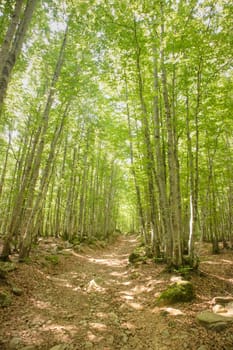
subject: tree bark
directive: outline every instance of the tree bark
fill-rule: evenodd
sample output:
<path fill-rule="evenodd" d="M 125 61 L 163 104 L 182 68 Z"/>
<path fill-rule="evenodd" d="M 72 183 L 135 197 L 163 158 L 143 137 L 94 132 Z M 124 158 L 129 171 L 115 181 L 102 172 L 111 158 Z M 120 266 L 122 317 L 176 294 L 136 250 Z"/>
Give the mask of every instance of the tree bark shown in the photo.
<path fill-rule="evenodd" d="M 21 51 L 25 36 L 32 18 L 38 0 L 28 0 L 21 20 L 19 24 L 18 23 L 21 11 L 23 5 L 21 0 L 17 0 L 16 4 L 13 18 L 11 23 L 8 29 L 2 48 L 2 56 L 0 62 L 1 63 L 0 68 L 0 114 L 2 109 L 2 108 L 7 89 L 13 69 Z"/>

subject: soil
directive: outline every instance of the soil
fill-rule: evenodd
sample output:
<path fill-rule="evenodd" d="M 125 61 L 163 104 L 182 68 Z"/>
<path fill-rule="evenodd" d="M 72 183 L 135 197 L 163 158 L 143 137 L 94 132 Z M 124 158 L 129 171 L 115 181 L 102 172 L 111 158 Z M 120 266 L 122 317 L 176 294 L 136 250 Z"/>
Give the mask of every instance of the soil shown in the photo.
<path fill-rule="evenodd" d="M 6 280 L 1 281 L 0 287 L 10 291 L 13 286 L 22 290 L 22 295 L 12 296 L 13 300 L 12 305 L 0 309 L 0 350 L 9 350 L 12 339 L 17 338 L 22 342 L 22 346 L 30 345 L 39 350 L 47 350 L 58 344 L 67 344 L 69 349 L 80 350 L 85 349 L 108 350 L 138 350 L 142 349 L 155 350 L 175 350 L 179 349 L 202 350 L 228 350 L 233 349 L 233 325 L 221 332 L 216 332 L 206 329 L 196 321 L 196 315 L 203 310 L 212 310 L 212 299 L 217 296 L 233 296 L 233 279 L 232 275 L 233 261 L 233 251 L 223 251 L 218 255 L 210 255 L 209 245 L 200 246 L 201 256 L 200 273 L 192 273 L 189 277 L 195 288 L 196 297 L 193 302 L 179 303 L 172 306 L 157 306 L 156 301 L 157 296 L 169 285 L 176 274 L 166 272 L 165 265 L 155 263 L 151 260 L 133 265 L 128 263 L 128 256 L 138 244 L 136 236 L 119 236 L 115 242 L 103 248 L 99 247 L 91 248 L 85 247 L 78 251 L 69 247 L 60 251 L 57 259 L 52 260 L 51 255 L 53 251 L 60 243 L 55 239 L 40 242 L 39 246 L 32 251 L 31 259 L 26 263 L 17 263 L 17 269 L 9 273 Z M 12 256 L 13 261 L 17 256 Z"/>

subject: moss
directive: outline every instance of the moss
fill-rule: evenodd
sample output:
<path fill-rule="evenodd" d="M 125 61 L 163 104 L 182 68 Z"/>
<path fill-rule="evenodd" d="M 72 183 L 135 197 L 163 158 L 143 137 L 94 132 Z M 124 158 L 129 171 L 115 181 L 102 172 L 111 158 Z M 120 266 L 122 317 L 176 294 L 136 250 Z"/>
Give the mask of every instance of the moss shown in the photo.
<path fill-rule="evenodd" d="M 130 264 L 131 262 L 132 264 L 137 262 L 140 261 L 141 257 L 139 253 L 135 252 L 132 252 L 129 256 L 128 261 L 129 259 Z"/>
<path fill-rule="evenodd" d="M 191 271 L 192 273 L 194 269 L 191 266 L 187 265 L 186 266 L 182 266 L 177 269 L 174 269 L 174 272 L 178 273 L 178 274 L 184 278 L 184 279 L 189 280 L 191 276 L 190 273 L 191 275 Z"/>
<path fill-rule="evenodd" d="M 7 273 L 15 270 L 16 269 L 16 265 L 14 263 L 10 262 L 1 262 L 0 260 L 0 271 L 6 272 Z"/>
<path fill-rule="evenodd" d="M 56 255 L 49 255 L 45 256 L 45 258 L 46 260 L 54 265 L 57 265 L 59 262 L 59 257 Z"/>
<path fill-rule="evenodd" d="M 0 307 L 6 307 L 10 305 L 11 305 L 11 303 L 12 301 L 10 296 L 6 291 L 0 290 Z"/>
<path fill-rule="evenodd" d="M 153 260 L 155 264 L 164 264 L 166 261 L 164 257 L 154 257 Z"/>
<path fill-rule="evenodd" d="M 158 299 L 158 303 L 161 304 L 173 304 L 177 302 L 187 302 L 193 300 L 195 297 L 194 289 L 192 284 L 188 281 L 179 281 L 169 286 L 165 291 L 161 293 L 160 297 Z"/>
<path fill-rule="evenodd" d="M 129 259 L 128 257 L 129 262 L 133 264 L 138 262 L 142 262 L 146 263 L 146 261 L 148 258 L 147 254 L 146 253 L 145 247 L 138 246 L 140 247 L 136 247 L 133 252 L 129 255 Z"/>

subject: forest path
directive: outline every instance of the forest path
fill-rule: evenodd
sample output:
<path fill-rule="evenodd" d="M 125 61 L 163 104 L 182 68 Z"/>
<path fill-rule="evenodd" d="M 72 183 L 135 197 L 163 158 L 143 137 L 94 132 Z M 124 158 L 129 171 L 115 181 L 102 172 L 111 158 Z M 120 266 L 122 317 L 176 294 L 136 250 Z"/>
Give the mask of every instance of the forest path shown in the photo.
<path fill-rule="evenodd" d="M 70 248 L 64 250 L 59 259 L 59 264 L 55 266 L 48 265 L 41 261 L 42 250 L 37 251 L 30 265 L 20 264 L 11 283 L 15 283 L 25 290 L 23 296 L 17 297 L 13 305 L 5 310 L 1 315 L 0 321 L 4 326 L 0 331 L 0 349 L 9 350 L 9 343 L 12 338 L 21 339 L 23 344 L 35 346 L 31 349 L 46 350 L 57 344 L 67 344 L 64 348 L 60 347 L 55 350 L 80 350 L 84 349 L 109 350 L 140 350 L 145 348 L 149 350 L 186 349 L 196 350 L 227 349 L 224 344 L 225 340 L 198 325 L 195 319 L 196 312 L 208 304 L 209 300 L 201 304 L 200 299 L 192 303 L 180 304 L 172 308 L 158 308 L 155 304 L 155 297 L 170 281 L 171 275 L 164 273 L 164 267 L 150 263 L 133 266 L 128 264 L 128 256 L 138 243 L 135 236 L 120 236 L 116 242 L 103 249 L 94 250 L 87 247 L 83 252 L 77 252 Z M 24 349 L 20 346 L 11 349 Z"/>

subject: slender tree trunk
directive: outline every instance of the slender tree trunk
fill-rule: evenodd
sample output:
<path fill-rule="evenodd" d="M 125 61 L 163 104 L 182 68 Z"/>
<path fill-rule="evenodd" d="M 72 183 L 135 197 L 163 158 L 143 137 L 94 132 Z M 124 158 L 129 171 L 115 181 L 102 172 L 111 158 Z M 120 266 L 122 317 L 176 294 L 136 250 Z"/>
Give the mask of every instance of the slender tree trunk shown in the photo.
<path fill-rule="evenodd" d="M 8 56 L 10 52 L 15 33 L 20 20 L 20 16 L 23 8 L 24 0 L 16 0 L 15 6 L 14 10 L 12 14 L 12 18 L 9 25 L 3 41 L 2 45 L 0 49 L 0 73 L 1 71 L 0 78 L 2 75 L 3 67 L 4 67 Z M 1 77 L 0 80 L 1 82 Z"/>
<path fill-rule="evenodd" d="M 21 0 L 16 0 L 16 4 L 14 14 L 10 25 L 6 34 L 6 36 L 1 49 L 0 70 L 0 114 L 4 100 L 12 71 L 14 67 L 22 48 L 23 42 L 34 12 L 38 0 L 28 0 L 25 8 L 23 16 L 19 24 L 18 23 L 23 3 Z"/>
<path fill-rule="evenodd" d="M 126 100 L 126 108 L 128 125 L 130 144 L 130 153 L 131 169 L 134 181 L 134 184 L 136 192 L 137 200 L 137 204 L 140 221 L 143 236 L 145 240 L 145 243 L 148 244 L 147 239 L 145 223 L 145 221 L 142 204 L 140 187 L 138 183 L 137 175 L 136 173 L 134 161 L 134 153 L 132 137 L 132 128 L 131 123 L 129 106 L 128 101 L 128 86 L 126 77 L 125 75 L 125 80 Z"/>
<path fill-rule="evenodd" d="M 168 200 L 167 196 L 166 181 L 166 177 L 164 164 L 165 160 L 163 158 L 164 154 L 162 153 L 161 138 L 160 128 L 161 128 L 160 116 L 159 103 L 159 82 L 158 77 L 157 58 L 157 54 L 155 46 L 154 49 L 154 112 L 153 116 L 154 126 L 155 150 L 156 157 L 157 163 L 157 181 L 159 192 L 159 200 L 164 232 L 165 240 L 165 249 L 166 259 L 169 266 L 171 262 L 172 252 L 172 233 L 171 220 Z"/>
<path fill-rule="evenodd" d="M 38 225 L 34 225 L 35 223 L 35 219 L 38 213 L 42 207 L 46 196 L 50 180 L 55 154 L 56 148 L 61 134 L 64 126 L 64 122 L 68 111 L 69 103 L 65 109 L 62 119 L 59 126 L 56 129 L 50 146 L 50 150 L 48 158 L 44 169 L 42 175 L 39 189 L 37 197 L 32 205 L 32 208 L 24 223 L 23 228 L 24 228 L 21 233 L 21 239 L 19 255 L 19 260 L 24 260 L 29 254 L 34 237 L 35 238 L 32 232 L 34 231 L 36 235 L 37 231 Z"/>
<path fill-rule="evenodd" d="M 11 136 L 9 133 L 9 137 L 8 144 L 5 156 L 5 158 L 2 171 L 0 181 L 0 200 L 2 195 L 3 189 L 7 168 L 7 166 L 9 154 L 11 143 Z"/>
<path fill-rule="evenodd" d="M 142 116 L 142 122 L 144 137 L 146 148 L 146 160 L 145 158 L 146 165 L 146 169 L 148 180 L 148 190 L 150 209 L 149 207 L 150 212 L 149 217 L 151 227 L 152 235 L 152 242 L 154 253 L 156 257 L 160 257 L 160 246 L 157 221 L 156 204 L 155 189 L 154 182 L 155 172 L 154 161 L 154 157 L 151 144 L 150 135 L 150 130 L 148 120 L 146 104 L 144 99 L 143 92 L 143 81 L 142 76 L 141 65 L 140 48 L 137 35 L 137 25 L 135 20 L 134 25 L 134 35 L 136 47 L 136 63 L 138 78 L 138 85 L 140 102 L 141 106 Z"/>
<path fill-rule="evenodd" d="M 19 223 L 26 222 L 30 216 L 33 207 L 34 195 L 35 188 L 38 178 L 41 162 L 43 150 L 44 150 L 45 136 L 48 128 L 49 116 L 50 111 L 54 98 L 56 84 L 58 80 L 63 62 L 64 52 L 66 46 L 68 27 L 67 25 L 56 66 L 54 73 L 45 108 L 42 117 L 42 124 L 38 129 L 37 134 L 32 151 L 29 155 L 30 162 L 28 161 L 26 165 L 27 171 L 24 178 L 23 183 L 17 196 L 15 201 L 11 219 L 9 227 L 9 230 L 5 239 L 1 256 L 1 260 L 7 260 L 10 252 L 10 244 L 13 237 L 19 229 L 20 226 Z M 20 215 L 23 206 L 23 202 L 26 206 L 26 212 L 25 210 L 23 221 Z M 21 227 L 23 233 L 26 227 Z M 26 202 L 24 202 L 26 198 Z"/>
<path fill-rule="evenodd" d="M 173 249 L 172 264 L 179 267 L 182 263 L 181 238 L 181 226 L 180 217 L 181 219 L 180 208 L 179 179 L 179 174 L 177 154 L 175 142 L 174 127 L 174 121 L 172 117 L 168 92 L 167 75 L 165 64 L 164 50 L 161 48 L 161 57 L 162 79 L 162 83 L 164 104 L 165 110 L 167 131 L 168 153 L 169 178 L 170 190 L 170 204 L 172 219 Z M 161 25 L 162 44 L 163 46 L 164 26 L 163 21 Z M 161 6 L 161 11 L 163 16 L 163 10 Z"/>
<path fill-rule="evenodd" d="M 186 103 L 186 131 L 187 139 L 188 161 L 188 169 L 189 185 L 188 187 L 190 191 L 189 196 L 189 232 L 188 251 L 190 263 L 191 267 L 194 263 L 194 238 L 196 235 L 196 225 L 195 218 L 198 216 L 194 215 L 195 205 L 195 197 L 194 176 L 194 167 L 193 160 L 192 143 L 190 129 L 190 121 L 189 100 L 189 94 L 187 90 Z"/>

